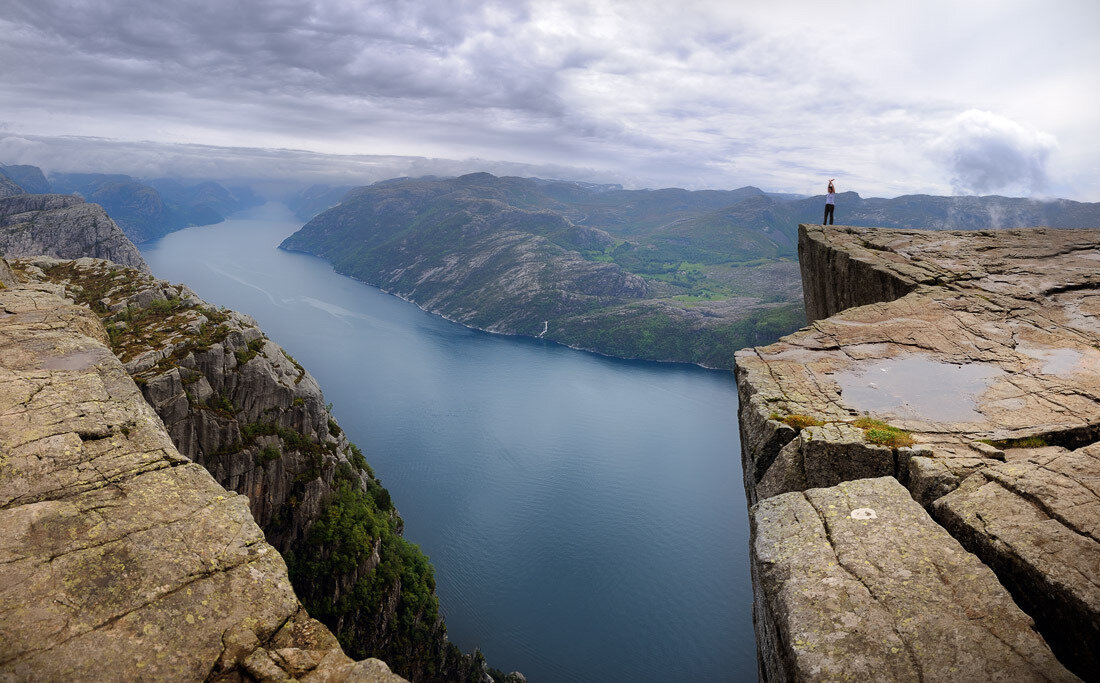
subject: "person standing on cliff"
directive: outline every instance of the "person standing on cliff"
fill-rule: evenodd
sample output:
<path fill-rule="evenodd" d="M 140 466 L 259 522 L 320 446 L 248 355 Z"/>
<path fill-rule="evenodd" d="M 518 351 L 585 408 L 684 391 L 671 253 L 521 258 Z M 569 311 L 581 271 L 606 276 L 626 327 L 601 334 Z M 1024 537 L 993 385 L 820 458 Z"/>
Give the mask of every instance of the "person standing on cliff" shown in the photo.
<path fill-rule="evenodd" d="M 833 224 L 834 211 L 835 205 L 835 190 L 834 183 L 835 179 L 830 179 L 828 183 L 825 207 L 823 221 L 822 225 Z"/>

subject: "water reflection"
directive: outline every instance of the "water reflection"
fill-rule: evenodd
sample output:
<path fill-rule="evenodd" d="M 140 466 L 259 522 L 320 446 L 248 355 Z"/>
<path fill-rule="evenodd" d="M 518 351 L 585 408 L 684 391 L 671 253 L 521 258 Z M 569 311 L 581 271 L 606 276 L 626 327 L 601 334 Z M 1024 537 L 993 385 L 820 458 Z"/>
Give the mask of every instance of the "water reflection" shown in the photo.
<path fill-rule="evenodd" d="M 914 354 L 864 361 L 853 369 L 836 373 L 834 378 L 842 389 L 842 402 L 859 411 L 892 414 L 902 418 L 919 419 L 937 422 L 967 422 L 980 421 L 985 418 L 976 409 L 977 398 L 989 388 L 992 380 L 1005 374 L 1003 370 L 987 363 L 951 364 Z"/>

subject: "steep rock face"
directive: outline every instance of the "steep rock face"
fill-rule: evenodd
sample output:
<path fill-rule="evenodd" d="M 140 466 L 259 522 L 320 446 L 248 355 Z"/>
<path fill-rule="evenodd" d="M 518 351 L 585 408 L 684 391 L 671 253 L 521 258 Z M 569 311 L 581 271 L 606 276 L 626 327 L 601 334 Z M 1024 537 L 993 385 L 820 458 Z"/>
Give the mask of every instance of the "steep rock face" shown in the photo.
<path fill-rule="evenodd" d="M 116 174 L 52 173 L 50 179 L 53 192 L 76 194 L 105 208 L 130 239 L 137 243 L 143 243 L 188 226 L 218 223 L 230 213 L 263 202 L 249 190 L 241 189 L 236 193 L 211 180 L 195 184 L 173 179 L 162 179 L 144 182 L 126 175 Z"/>
<path fill-rule="evenodd" d="M 0 165 L 0 174 L 6 176 L 18 184 L 23 191 L 30 194 L 46 194 L 51 192 L 50 186 L 45 176 L 40 168 L 30 165 Z"/>
<path fill-rule="evenodd" d="M 332 634 L 303 610 L 288 581 L 285 563 L 250 516 L 245 497 L 225 492 L 205 470 L 181 456 L 122 365 L 107 347 L 108 336 L 95 314 L 60 297 L 60 287 L 42 284 L 23 286 L 5 274 L 6 286 L 0 293 L 0 528 L 0 560 L 5 568 L 0 574 L 0 678 L 7 680 L 210 680 L 399 681 L 380 660 L 356 662 L 345 656 Z"/>
<path fill-rule="evenodd" d="M 1027 611 L 1062 662 L 1081 675 L 1098 670 L 1095 655 L 1100 644 L 1100 503 L 1095 445 L 1100 434 L 1100 230 L 1017 230 L 990 232 L 931 232 L 801 225 L 807 307 L 817 322 L 773 345 L 739 352 L 737 372 L 746 491 L 756 517 L 772 496 L 884 475 L 894 477 L 943 527 L 986 564 Z"/>
<path fill-rule="evenodd" d="M 314 378 L 281 348 L 266 338 L 252 319 L 234 312 L 213 309 L 188 289 L 94 259 L 67 261 L 37 259 L 17 264 L 29 278 L 60 284 L 70 296 L 91 306 L 106 323 L 112 347 L 161 419 L 182 455 L 204 466 L 224 487 L 247 495 L 252 513 L 270 542 L 287 558 L 292 584 L 311 614 L 331 627 L 352 656 L 383 658 L 399 673 L 414 680 L 480 680 L 486 677 L 483 660 L 462 654 L 449 642 L 438 610 L 432 567 L 418 549 L 401 538 L 402 520 L 358 448 L 350 444 L 329 411 Z"/>
<path fill-rule="evenodd" d="M 826 228 L 822 226 L 801 224 L 799 228 L 799 259 L 807 321 L 812 322 L 828 317 L 848 308 L 897 299 L 913 290 L 919 283 L 932 281 L 926 273 L 906 268 L 900 272 L 879 267 L 880 256 L 872 247 L 853 241 L 848 249 L 839 250 L 832 248 L 825 238 Z"/>
<path fill-rule="evenodd" d="M 17 195 L 24 194 L 25 190 L 9 177 L 0 170 L 0 199 Z"/>
<path fill-rule="evenodd" d="M 38 195 L 22 194 L 0 199 L 0 252 L 7 257 L 46 255 L 61 258 L 78 258 L 84 256 L 106 259 L 147 272 L 149 268 L 138 251 L 122 231 L 98 204 L 88 204 L 78 197 L 63 195 Z"/>

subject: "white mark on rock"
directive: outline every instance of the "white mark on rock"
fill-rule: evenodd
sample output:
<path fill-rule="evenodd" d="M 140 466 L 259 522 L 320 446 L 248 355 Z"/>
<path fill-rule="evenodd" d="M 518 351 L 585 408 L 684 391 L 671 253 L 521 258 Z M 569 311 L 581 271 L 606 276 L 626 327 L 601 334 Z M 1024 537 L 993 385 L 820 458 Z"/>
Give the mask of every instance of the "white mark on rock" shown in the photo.
<path fill-rule="evenodd" d="M 868 508 L 859 508 L 851 510 L 850 518 L 859 520 L 874 519 L 878 517 L 874 509 Z"/>

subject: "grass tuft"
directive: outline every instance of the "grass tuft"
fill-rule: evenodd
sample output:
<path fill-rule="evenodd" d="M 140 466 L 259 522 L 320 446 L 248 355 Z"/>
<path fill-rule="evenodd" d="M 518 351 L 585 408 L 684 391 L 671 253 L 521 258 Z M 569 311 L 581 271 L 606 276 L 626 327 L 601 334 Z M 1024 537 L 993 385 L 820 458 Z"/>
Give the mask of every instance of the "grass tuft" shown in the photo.
<path fill-rule="evenodd" d="M 811 416 L 799 414 L 794 414 L 781 416 L 777 413 L 772 413 L 768 418 L 782 422 L 798 431 L 811 426 L 820 426 L 825 424 L 823 421 Z"/>
<path fill-rule="evenodd" d="M 893 448 L 913 446 L 914 442 L 910 432 L 894 427 L 883 421 L 867 417 L 854 420 L 853 425 L 864 430 L 865 439 L 872 443 Z"/>

